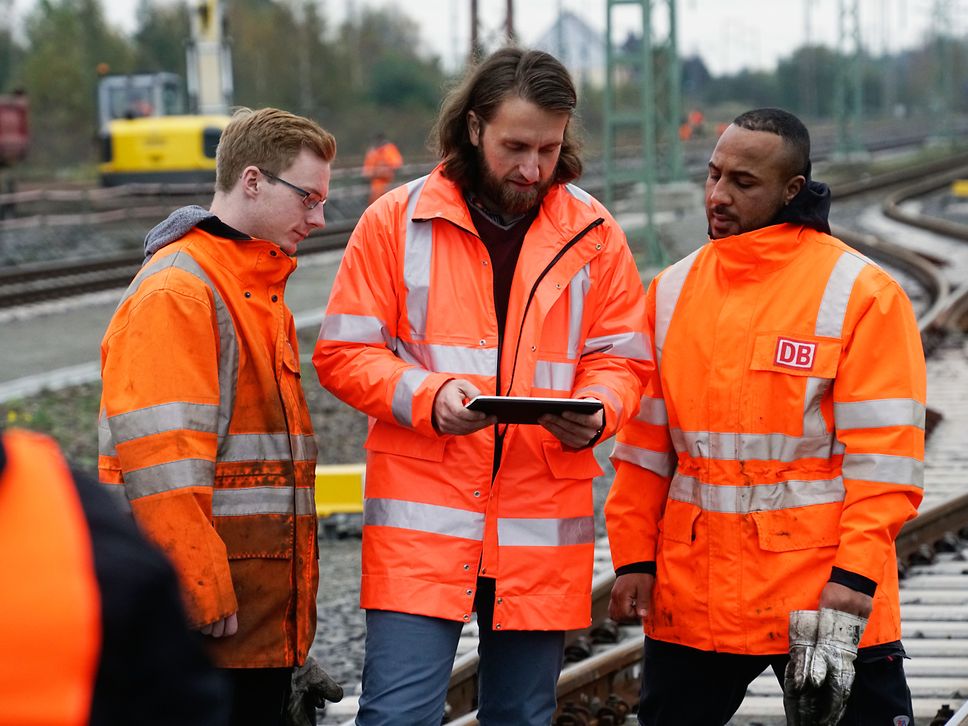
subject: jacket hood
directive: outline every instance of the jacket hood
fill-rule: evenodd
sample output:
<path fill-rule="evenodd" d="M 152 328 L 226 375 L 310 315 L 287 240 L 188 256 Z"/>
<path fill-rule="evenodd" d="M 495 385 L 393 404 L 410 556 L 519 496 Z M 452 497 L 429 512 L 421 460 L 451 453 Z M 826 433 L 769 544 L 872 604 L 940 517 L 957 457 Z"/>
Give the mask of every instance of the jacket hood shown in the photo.
<path fill-rule="evenodd" d="M 831 202 L 831 192 L 827 184 L 808 179 L 799 192 L 787 205 L 783 207 L 774 219 L 771 224 L 779 224 L 786 223 L 806 226 L 826 234 L 830 234 L 830 228 L 828 219 Z"/>
<path fill-rule="evenodd" d="M 201 221 L 214 215 L 206 209 L 197 205 L 190 205 L 178 209 L 173 212 L 164 220 L 151 229 L 145 237 L 144 246 L 146 260 L 163 247 L 181 238 Z"/>

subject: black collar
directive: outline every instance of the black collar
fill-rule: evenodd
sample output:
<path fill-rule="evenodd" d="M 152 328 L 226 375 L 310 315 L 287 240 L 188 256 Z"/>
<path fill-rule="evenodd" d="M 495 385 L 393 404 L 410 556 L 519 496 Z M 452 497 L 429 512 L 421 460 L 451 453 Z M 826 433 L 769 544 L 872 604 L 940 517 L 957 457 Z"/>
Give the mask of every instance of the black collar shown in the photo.
<path fill-rule="evenodd" d="M 6 465 L 6 457 L 3 439 L 3 431 L 4 430 L 0 429 L 0 475 L 2 475 Z"/>
<path fill-rule="evenodd" d="M 240 241 L 243 240 L 250 240 L 251 236 L 244 233 L 226 224 L 216 216 L 209 216 L 198 222 L 195 226 L 205 232 L 222 238 Z"/>

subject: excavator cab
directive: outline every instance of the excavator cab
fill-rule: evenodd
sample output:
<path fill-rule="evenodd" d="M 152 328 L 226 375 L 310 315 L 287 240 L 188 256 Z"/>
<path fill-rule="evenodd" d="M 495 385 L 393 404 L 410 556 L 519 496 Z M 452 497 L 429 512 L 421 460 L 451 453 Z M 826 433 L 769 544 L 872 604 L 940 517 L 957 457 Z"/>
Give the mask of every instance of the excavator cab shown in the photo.
<path fill-rule="evenodd" d="M 215 150 L 222 131 L 229 120 L 228 116 L 216 114 L 201 115 L 186 114 L 181 80 L 177 75 L 169 73 L 104 76 L 98 88 L 101 155 L 99 169 L 102 186 L 113 186 L 131 183 L 201 183 L 213 181 L 215 176 Z"/>

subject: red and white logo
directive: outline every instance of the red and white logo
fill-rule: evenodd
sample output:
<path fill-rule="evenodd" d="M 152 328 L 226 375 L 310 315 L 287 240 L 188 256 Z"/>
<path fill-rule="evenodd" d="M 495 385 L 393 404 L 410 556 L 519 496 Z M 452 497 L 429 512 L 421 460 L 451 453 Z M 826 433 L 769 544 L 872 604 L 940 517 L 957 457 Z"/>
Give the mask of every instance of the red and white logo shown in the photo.
<path fill-rule="evenodd" d="M 809 370 L 813 368 L 817 344 L 813 342 L 801 341 L 780 337 L 777 342 L 774 364 L 780 366 L 802 370 Z"/>

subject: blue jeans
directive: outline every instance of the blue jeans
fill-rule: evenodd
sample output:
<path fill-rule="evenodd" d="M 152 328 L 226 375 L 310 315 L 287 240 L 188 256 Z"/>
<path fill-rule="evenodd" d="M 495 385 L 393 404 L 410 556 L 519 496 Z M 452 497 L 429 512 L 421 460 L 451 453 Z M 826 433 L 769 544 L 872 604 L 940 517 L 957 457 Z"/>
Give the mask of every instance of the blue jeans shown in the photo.
<path fill-rule="evenodd" d="M 438 726 L 442 721 L 447 690 L 463 622 L 388 611 L 368 610 L 362 688 L 356 725 L 361 726 Z M 491 629 L 494 595 L 493 579 L 480 578 L 476 600 L 480 632 L 479 649 L 479 702 L 478 719 L 483 726 L 548 726 L 556 708 L 556 687 L 562 664 L 564 631 L 496 631 Z"/>

